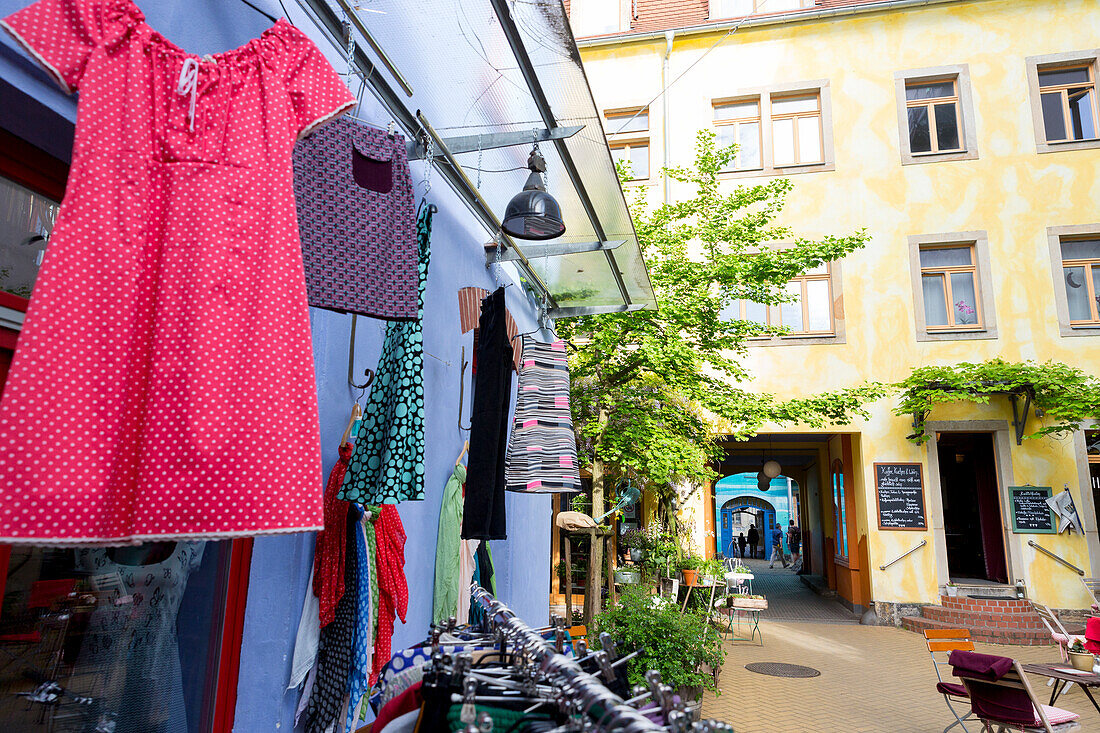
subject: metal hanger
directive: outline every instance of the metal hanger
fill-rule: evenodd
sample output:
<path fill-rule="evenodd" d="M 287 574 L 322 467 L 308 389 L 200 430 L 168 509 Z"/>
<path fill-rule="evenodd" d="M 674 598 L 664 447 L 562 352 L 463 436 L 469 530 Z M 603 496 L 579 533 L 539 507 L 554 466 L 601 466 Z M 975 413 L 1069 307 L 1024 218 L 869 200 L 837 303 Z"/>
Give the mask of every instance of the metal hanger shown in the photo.
<path fill-rule="evenodd" d="M 241 0 L 242 3 L 254 10 L 268 19 L 273 23 L 278 21 L 277 17 L 269 13 L 249 0 Z"/>

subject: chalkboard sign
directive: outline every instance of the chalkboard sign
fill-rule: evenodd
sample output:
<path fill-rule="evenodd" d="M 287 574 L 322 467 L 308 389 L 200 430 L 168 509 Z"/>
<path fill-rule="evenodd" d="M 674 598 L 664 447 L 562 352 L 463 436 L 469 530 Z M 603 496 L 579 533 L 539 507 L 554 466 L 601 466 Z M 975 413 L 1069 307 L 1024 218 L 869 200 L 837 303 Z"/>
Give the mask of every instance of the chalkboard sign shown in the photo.
<path fill-rule="evenodd" d="M 879 517 L 879 529 L 884 530 L 927 530 L 925 511 L 923 481 L 921 463 L 874 463 L 877 500 Z"/>
<path fill-rule="evenodd" d="M 1009 491 L 1011 498 L 1013 533 L 1041 534 L 1056 533 L 1057 527 L 1054 513 L 1045 501 L 1052 496 L 1052 489 L 1048 487 L 1026 486 L 1010 486 Z"/>

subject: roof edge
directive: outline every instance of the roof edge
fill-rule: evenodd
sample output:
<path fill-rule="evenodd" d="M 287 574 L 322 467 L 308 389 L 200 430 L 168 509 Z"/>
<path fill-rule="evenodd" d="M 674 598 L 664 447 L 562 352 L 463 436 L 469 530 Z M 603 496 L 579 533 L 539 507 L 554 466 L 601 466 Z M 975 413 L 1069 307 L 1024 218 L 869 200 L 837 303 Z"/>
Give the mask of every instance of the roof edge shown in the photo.
<path fill-rule="evenodd" d="M 882 0 L 872 3 L 826 8 L 815 8 L 776 14 L 725 19 L 716 22 L 684 27 L 672 27 L 661 30 L 632 33 L 628 32 L 576 39 L 577 46 L 582 49 L 656 40 L 664 40 L 667 32 L 673 31 L 678 35 L 695 35 L 727 30 L 737 27 L 751 28 L 828 19 L 840 17 L 964 2 L 978 2 L 982 0 Z"/>

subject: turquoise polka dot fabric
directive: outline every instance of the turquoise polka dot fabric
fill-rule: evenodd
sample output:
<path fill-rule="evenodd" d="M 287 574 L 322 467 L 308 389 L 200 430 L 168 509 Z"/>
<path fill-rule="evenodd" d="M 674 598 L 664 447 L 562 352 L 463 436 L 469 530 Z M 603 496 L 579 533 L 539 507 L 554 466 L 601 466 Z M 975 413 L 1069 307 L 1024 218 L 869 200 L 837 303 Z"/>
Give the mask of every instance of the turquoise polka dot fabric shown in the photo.
<path fill-rule="evenodd" d="M 339 494 L 340 499 L 365 505 L 394 504 L 409 500 L 422 500 L 424 495 L 424 403 L 423 380 L 423 299 L 429 265 L 432 206 L 423 206 L 417 222 L 419 254 L 419 278 L 418 315 L 416 321 L 388 322 L 382 351 L 375 378 L 355 442 L 355 448 Z"/>

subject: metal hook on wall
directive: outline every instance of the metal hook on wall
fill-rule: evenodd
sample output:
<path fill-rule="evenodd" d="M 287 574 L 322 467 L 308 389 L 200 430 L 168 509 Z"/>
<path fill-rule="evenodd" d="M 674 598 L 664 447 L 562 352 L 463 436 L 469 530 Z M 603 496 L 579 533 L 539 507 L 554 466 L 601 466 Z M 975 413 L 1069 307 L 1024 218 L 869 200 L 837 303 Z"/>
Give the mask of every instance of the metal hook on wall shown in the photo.
<path fill-rule="evenodd" d="M 366 381 L 362 384 L 357 384 L 355 380 L 354 370 L 355 343 L 357 328 L 357 314 L 352 314 L 351 332 L 349 342 L 348 381 L 350 386 L 361 391 L 358 399 L 361 399 L 366 390 L 372 383 L 375 377 L 375 371 L 368 368 L 364 370 L 364 374 Z"/>
<path fill-rule="evenodd" d="M 469 431 L 472 426 L 462 426 L 464 398 L 464 377 L 466 369 L 469 364 L 466 360 L 465 355 L 465 347 L 463 344 L 460 359 L 461 364 L 460 373 L 460 396 L 458 416 L 458 427 L 460 431 Z"/>

